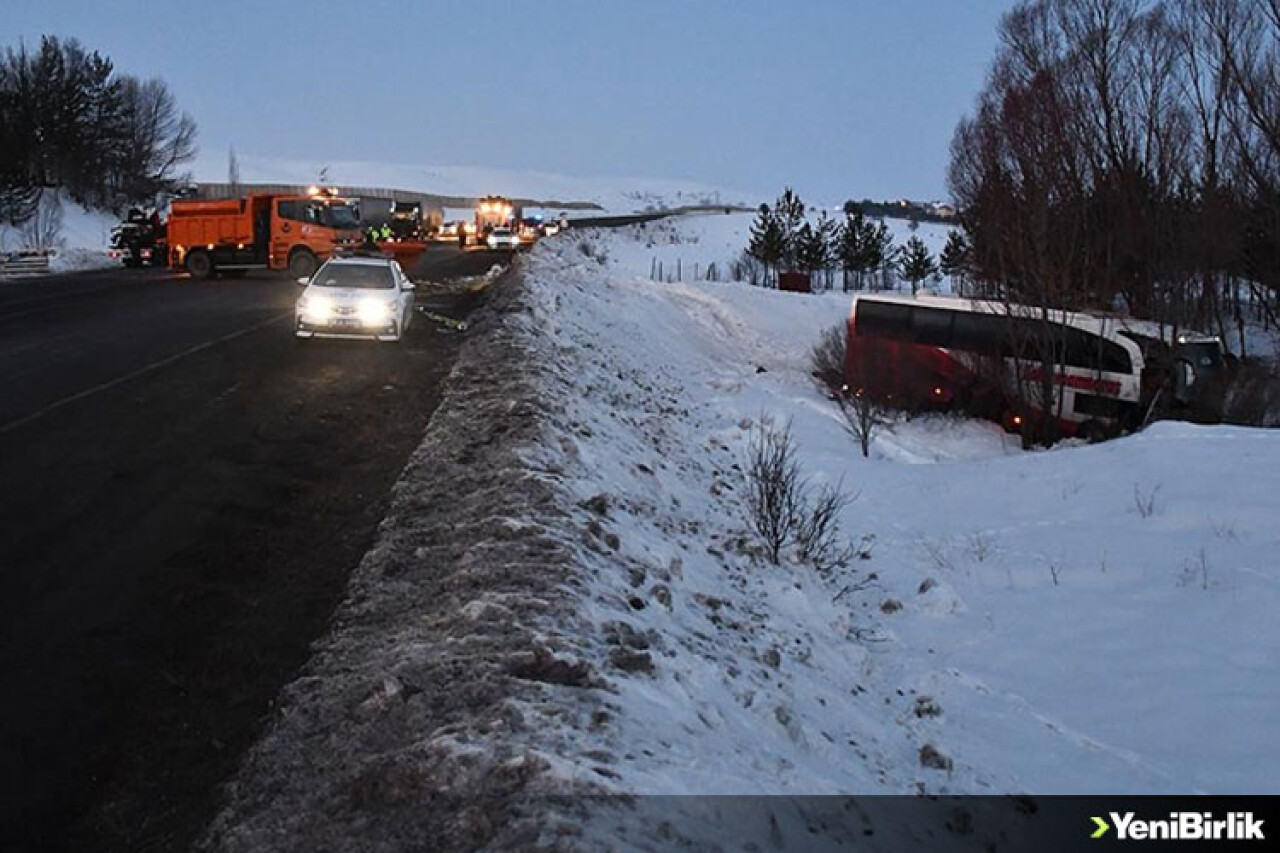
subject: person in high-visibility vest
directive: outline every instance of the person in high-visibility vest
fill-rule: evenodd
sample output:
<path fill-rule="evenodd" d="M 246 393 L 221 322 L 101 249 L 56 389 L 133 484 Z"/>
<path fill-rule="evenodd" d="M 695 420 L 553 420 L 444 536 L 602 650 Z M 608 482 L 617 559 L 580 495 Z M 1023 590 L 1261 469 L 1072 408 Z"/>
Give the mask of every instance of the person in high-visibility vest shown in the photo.
<path fill-rule="evenodd" d="M 380 230 L 380 239 L 383 241 L 389 241 L 393 238 L 393 233 L 389 223 L 384 222 Z"/>

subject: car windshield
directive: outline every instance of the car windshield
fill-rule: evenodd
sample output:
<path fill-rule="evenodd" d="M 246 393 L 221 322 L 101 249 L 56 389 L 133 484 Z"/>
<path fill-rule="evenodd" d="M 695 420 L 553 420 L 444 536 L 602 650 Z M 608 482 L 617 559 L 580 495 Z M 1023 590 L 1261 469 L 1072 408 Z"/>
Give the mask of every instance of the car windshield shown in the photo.
<path fill-rule="evenodd" d="M 312 283 L 320 287 L 369 289 L 394 289 L 394 278 L 389 267 L 369 264 L 326 264 L 315 276 Z"/>
<path fill-rule="evenodd" d="M 494 230 L 493 235 L 499 237 L 505 236 L 509 236 L 511 232 L 508 229 L 502 228 Z"/>
<path fill-rule="evenodd" d="M 324 225 L 337 229 L 355 229 L 359 227 L 359 219 L 353 206 L 349 204 L 331 204 L 325 206 L 323 212 Z"/>

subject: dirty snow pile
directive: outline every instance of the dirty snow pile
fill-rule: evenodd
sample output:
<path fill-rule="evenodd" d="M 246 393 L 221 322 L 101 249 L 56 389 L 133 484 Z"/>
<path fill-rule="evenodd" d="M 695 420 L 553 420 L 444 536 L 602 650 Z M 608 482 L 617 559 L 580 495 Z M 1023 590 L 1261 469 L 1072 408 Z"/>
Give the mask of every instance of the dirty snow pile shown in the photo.
<path fill-rule="evenodd" d="M 1280 469 L 1280 432 L 1167 423 L 1111 443 L 1027 453 L 991 424 L 939 418 L 899 422 L 879 434 L 866 460 L 809 376 L 808 353 L 821 330 L 844 319 L 847 296 L 787 294 L 728 283 L 657 283 L 622 259 L 645 256 L 644 231 L 563 235 L 539 245 L 522 264 L 533 353 L 547 367 L 546 400 L 559 413 L 539 447 L 524 452 L 532 470 L 555 472 L 574 500 L 571 518 L 581 531 L 577 614 L 596 628 L 575 650 L 604 675 L 602 726 L 554 729 L 543 745 L 556 774 L 617 793 L 686 794 L 1280 792 L 1274 710 L 1280 706 L 1280 529 L 1280 496 L 1271 473 Z M 856 498 L 841 515 L 844 533 L 866 558 L 825 574 L 791 558 L 772 566 L 749 530 L 742 471 L 750 431 L 763 420 L 789 425 L 812 484 L 839 484 Z"/>

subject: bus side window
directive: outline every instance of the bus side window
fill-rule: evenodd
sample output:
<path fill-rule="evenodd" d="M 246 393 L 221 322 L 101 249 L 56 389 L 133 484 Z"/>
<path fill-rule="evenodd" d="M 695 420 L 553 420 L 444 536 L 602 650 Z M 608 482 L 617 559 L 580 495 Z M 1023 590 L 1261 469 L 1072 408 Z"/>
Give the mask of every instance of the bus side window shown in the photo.
<path fill-rule="evenodd" d="M 858 300 L 855 327 L 857 334 L 894 340 L 911 340 L 911 307 L 893 303 Z"/>
<path fill-rule="evenodd" d="M 1009 333 L 1006 318 L 988 314 L 972 312 L 960 312 L 955 315 L 952 333 L 952 347 L 958 350 L 988 355 L 995 355 L 1003 353 L 1005 349 L 1005 339 Z"/>
<path fill-rule="evenodd" d="M 1092 370 L 1100 370 L 1109 372 L 1128 373 L 1132 371 L 1132 362 L 1124 348 L 1112 341 L 1079 329 L 1067 328 L 1066 346 L 1063 360 L 1066 365 Z"/>
<path fill-rule="evenodd" d="M 952 325 L 954 312 L 920 307 L 914 307 L 911 312 L 911 319 L 914 341 L 919 344 L 946 348 L 952 346 Z"/>

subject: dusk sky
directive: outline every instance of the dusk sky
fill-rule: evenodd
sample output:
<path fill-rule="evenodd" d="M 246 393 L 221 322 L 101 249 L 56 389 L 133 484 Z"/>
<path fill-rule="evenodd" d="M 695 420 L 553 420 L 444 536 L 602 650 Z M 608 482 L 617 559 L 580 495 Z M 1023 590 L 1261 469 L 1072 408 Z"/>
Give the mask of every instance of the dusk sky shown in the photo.
<path fill-rule="evenodd" d="M 51 2 L 9 4 L 0 34 L 4 46 L 36 45 L 42 33 L 72 36 L 113 59 L 118 69 L 140 76 L 162 76 L 198 123 L 203 153 L 224 155 L 231 144 L 248 156 L 492 167 L 570 174 L 690 179 L 722 188 L 770 195 L 789 183 L 817 201 L 851 198 L 944 198 L 948 148 L 956 122 L 971 108 L 995 48 L 997 21 L 1013 0 L 844 0 L 701 2 L 692 0 L 403 3 L 353 2 Z"/>

